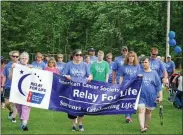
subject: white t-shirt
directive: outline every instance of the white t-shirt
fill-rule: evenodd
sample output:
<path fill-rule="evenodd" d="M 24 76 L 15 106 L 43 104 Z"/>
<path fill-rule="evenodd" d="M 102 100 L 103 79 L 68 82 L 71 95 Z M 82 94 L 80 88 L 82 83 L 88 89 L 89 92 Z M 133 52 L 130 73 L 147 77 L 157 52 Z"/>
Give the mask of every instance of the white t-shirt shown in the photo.
<path fill-rule="evenodd" d="M 178 89 L 179 91 L 183 91 L 182 86 L 182 82 L 183 84 L 182 80 L 182 76 L 181 75 L 178 79 Z"/>

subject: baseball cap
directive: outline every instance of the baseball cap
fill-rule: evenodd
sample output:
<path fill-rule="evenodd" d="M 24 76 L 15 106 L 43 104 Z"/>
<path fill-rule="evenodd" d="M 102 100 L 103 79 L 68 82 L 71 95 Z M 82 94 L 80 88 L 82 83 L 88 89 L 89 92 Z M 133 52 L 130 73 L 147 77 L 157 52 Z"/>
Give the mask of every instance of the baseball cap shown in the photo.
<path fill-rule="evenodd" d="M 167 58 L 171 58 L 170 54 L 169 56 L 168 54 Z"/>
<path fill-rule="evenodd" d="M 122 45 L 121 50 L 127 49 L 128 51 L 128 47 L 127 46 L 123 46 Z"/>
<path fill-rule="evenodd" d="M 63 57 L 63 54 L 58 54 L 57 57 Z"/>
<path fill-rule="evenodd" d="M 94 48 L 90 48 L 89 51 L 95 51 L 95 49 Z"/>

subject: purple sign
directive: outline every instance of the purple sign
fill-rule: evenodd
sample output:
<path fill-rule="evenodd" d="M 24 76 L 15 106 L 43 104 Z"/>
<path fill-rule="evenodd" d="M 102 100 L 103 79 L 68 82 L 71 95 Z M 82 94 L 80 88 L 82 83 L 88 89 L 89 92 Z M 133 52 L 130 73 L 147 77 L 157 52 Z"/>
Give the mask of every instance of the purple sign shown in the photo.
<path fill-rule="evenodd" d="M 71 81 L 68 81 L 64 78 L 60 76 L 54 74 L 52 88 L 51 96 L 50 99 L 49 110 L 63 111 L 72 115 L 109 115 L 116 114 L 135 113 L 134 105 L 135 105 L 140 89 L 142 81 L 142 77 L 138 77 L 124 85 L 123 83 L 122 85 L 107 83 L 103 82 L 93 81 L 87 83 L 83 83 Z"/>

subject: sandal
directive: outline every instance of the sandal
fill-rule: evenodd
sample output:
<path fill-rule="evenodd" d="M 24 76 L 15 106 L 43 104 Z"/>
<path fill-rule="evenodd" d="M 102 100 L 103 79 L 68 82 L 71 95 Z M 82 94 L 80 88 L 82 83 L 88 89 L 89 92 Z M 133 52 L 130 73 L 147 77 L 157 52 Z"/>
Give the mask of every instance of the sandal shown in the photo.
<path fill-rule="evenodd" d="M 143 127 L 147 130 L 146 131 L 148 130 L 148 126 Z"/>

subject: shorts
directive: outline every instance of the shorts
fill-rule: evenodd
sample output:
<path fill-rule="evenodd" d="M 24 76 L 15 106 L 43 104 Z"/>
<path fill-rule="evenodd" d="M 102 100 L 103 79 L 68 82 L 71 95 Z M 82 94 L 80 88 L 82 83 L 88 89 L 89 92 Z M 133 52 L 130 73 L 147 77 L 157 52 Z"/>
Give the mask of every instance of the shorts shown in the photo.
<path fill-rule="evenodd" d="M 154 110 L 156 108 L 154 107 L 149 107 L 142 103 L 140 103 L 139 105 L 138 103 L 138 108 L 145 108 L 149 110 Z"/>
<path fill-rule="evenodd" d="M 71 119 L 76 119 L 77 117 L 78 116 L 74 116 L 70 114 L 68 114 L 68 118 Z M 84 117 L 84 115 L 80 115 L 79 117 Z"/>
<path fill-rule="evenodd" d="M 5 89 L 5 92 L 4 97 L 7 99 L 9 99 L 10 95 L 10 89 Z"/>

